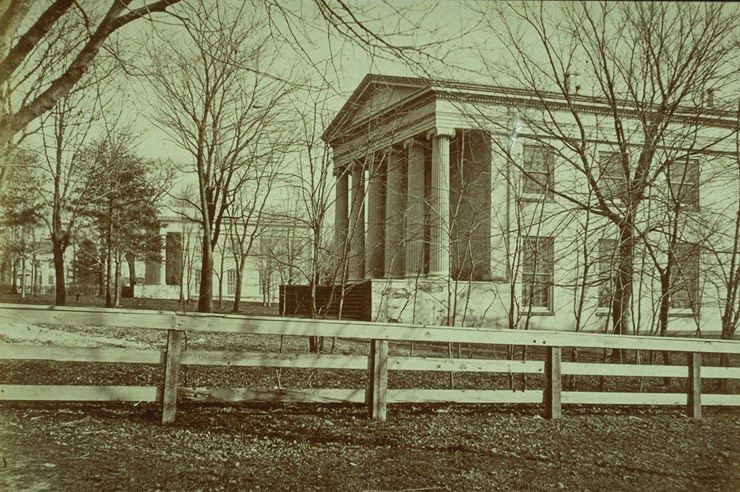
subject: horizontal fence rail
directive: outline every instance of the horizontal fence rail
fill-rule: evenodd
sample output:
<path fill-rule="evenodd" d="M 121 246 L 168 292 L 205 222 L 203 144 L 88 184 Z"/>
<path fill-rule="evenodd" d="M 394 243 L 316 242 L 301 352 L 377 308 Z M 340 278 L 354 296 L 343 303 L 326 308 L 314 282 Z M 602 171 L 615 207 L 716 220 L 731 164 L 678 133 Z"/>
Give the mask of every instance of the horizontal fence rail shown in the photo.
<path fill-rule="evenodd" d="M 164 349 L 73 347 L 0 343 L 0 360 L 46 360 L 53 361 L 149 364 L 163 366 L 162 385 L 156 386 L 4 385 L 0 385 L 0 400 L 87 401 L 137 401 L 161 403 L 163 423 L 174 421 L 178 401 L 241 402 L 366 403 L 372 418 L 385 419 L 387 403 L 431 403 L 435 402 L 544 404 L 545 417 L 559 418 L 562 404 L 685 405 L 689 416 L 700 418 L 702 405 L 740 406 L 740 394 L 701 394 L 701 379 L 740 379 L 740 367 L 702 366 L 702 354 L 740 355 L 740 342 L 732 340 L 665 338 L 584 333 L 481 329 L 342 321 L 240 316 L 236 315 L 179 313 L 131 310 L 70 308 L 0 304 L 0 323 L 19 325 L 60 325 L 114 327 L 160 331 L 168 337 Z M 366 388 L 334 389 L 283 389 L 182 387 L 179 372 L 182 365 L 293 368 L 367 371 L 368 383 Z M 369 355 L 307 354 L 242 351 L 192 350 L 183 347 L 184 332 L 210 332 L 254 335 L 335 337 L 369 342 Z M 388 389 L 388 371 L 429 371 L 458 373 L 533 374 L 544 378 L 544 388 L 521 391 L 466 389 Z M 544 347 L 545 359 L 521 361 L 483 358 L 453 358 L 389 355 L 389 342 L 437 342 Z M 686 392 L 675 393 L 564 391 L 561 384 L 563 376 L 686 378 Z M 672 366 L 578 362 L 562 362 L 562 349 L 568 347 L 617 350 L 666 351 L 687 354 L 687 364 Z"/>

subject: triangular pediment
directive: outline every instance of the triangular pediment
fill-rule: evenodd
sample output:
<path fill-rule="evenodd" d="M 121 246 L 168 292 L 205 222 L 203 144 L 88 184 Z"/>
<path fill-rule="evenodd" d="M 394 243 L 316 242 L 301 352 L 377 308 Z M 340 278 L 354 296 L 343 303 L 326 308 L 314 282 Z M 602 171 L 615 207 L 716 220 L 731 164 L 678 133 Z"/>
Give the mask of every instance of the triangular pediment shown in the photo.
<path fill-rule="evenodd" d="M 379 112 L 394 105 L 394 104 L 406 99 L 414 93 L 418 92 L 418 88 L 398 87 L 376 85 L 371 88 L 371 94 L 365 100 L 360 102 L 354 114 L 350 125 L 356 121 L 360 121 L 367 117 Z"/>
<path fill-rule="evenodd" d="M 373 116 L 381 113 L 403 102 L 411 99 L 423 92 L 429 90 L 429 84 L 421 79 L 400 77 L 384 76 L 369 74 L 362 81 L 327 128 L 324 137 L 330 140 L 336 136 L 367 120 Z"/>

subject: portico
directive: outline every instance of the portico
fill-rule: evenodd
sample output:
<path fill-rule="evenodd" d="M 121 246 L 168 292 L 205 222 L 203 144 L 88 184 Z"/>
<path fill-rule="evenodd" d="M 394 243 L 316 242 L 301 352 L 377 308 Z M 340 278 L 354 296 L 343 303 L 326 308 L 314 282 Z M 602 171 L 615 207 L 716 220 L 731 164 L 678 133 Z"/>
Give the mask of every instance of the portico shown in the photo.
<path fill-rule="evenodd" d="M 495 270 L 491 263 L 492 158 L 490 134 L 467 122 L 463 111 L 441 90 L 416 79 L 368 75 L 326 130 L 324 138 L 332 146 L 336 184 L 335 209 L 335 249 L 341 264 L 335 279 L 337 285 L 353 285 L 359 282 L 372 282 L 374 319 L 393 319 L 440 323 L 439 302 L 423 303 L 417 293 L 423 291 L 439 299 L 447 299 L 451 283 L 490 281 Z M 411 295 L 415 296 L 412 308 L 408 306 Z"/>
<path fill-rule="evenodd" d="M 354 281 L 362 279 L 431 277 L 444 279 L 450 276 L 450 142 L 456 130 L 435 128 L 423 134 L 392 143 L 387 147 L 334 169 L 337 180 L 335 209 L 336 245 L 346 251 L 347 271 L 347 280 Z"/>

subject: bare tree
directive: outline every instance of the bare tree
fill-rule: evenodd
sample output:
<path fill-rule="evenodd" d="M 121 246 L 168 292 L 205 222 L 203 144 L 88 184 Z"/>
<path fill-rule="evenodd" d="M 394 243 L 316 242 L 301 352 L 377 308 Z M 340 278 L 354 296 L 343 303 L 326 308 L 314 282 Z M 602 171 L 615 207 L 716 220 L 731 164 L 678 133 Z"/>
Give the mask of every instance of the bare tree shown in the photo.
<path fill-rule="evenodd" d="M 245 267 L 255 243 L 271 225 L 266 212 L 266 206 L 283 173 L 285 155 L 279 142 L 269 146 L 276 148 L 275 154 L 247 160 L 244 172 L 251 174 L 246 184 L 237 191 L 233 202 L 230 207 L 230 215 L 228 219 L 228 235 L 236 272 L 236 283 L 232 312 L 238 312 L 242 294 L 242 286 Z"/>
<path fill-rule="evenodd" d="M 585 196 L 564 188 L 555 188 L 557 198 L 580 210 L 587 210 L 612 224 L 616 232 L 620 263 L 615 273 L 611 314 L 614 333 L 629 333 L 633 298 L 635 249 L 645 231 L 642 213 L 651 190 L 671 160 L 656 158 L 657 148 L 675 148 L 689 136 L 713 124 L 700 102 L 706 89 L 721 85 L 737 74 L 734 62 L 740 17 L 736 8 L 718 4 L 621 4 L 581 2 L 569 4 L 516 3 L 486 13 L 492 31 L 507 52 L 507 65 L 490 63 L 490 74 L 502 74 L 536 95 L 537 109 L 524 112 L 524 123 L 532 138 L 544 143 L 556 141 L 562 145 L 557 157 L 571 172 L 587 184 L 588 192 Z M 609 154 L 593 160 L 593 137 L 596 133 L 612 143 Z M 597 117 L 584 112 L 584 104 L 602 104 L 603 110 Z M 717 143 L 728 137 L 726 133 L 712 136 Z M 582 87 L 579 81 L 588 82 L 593 87 Z"/>
<path fill-rule="evenodd" d="M 110 0 L 107 7 L 96 2 L 77 2 L 73 0 L 58 0 L 42 3 L 29 0 L 0 2 L 0 155 L 4 159 L 15 137 L 37 118 L 53 109 L 80 81 L 116 31 L 128 24 L 157 12 L 162 12 L 180 0 L 160 0 L 133 4 L 133 0 Z M 0 189 L 5 181 L 7 168 L 4 162 L 0 164 Z M 57 50 L 61 37 L 74 40 L 74 44 L 65 44 L 65 50 Z"/>
<path fill-rule="evenodd" d="M 82 197 L 95 194 L 90 188 L 96 188 L 96 182 L 89 180 L 81 165 L 81 157 L 90 136 L 101 115 L 100 100 L 92 93 L 81 90 L 72 92 L 58 100 L 56 106 L 41 118 L 40 129 L 43 144 L 42 153 L 44 158 L 40 170 L 50 184 L 51 191 L 40 194 L 48 209 L 48 213 L 43 216 L 50 234 L 54 261 L 55 279 L 55 304 L 62 306 L 66 303 L 65 253 L 72 241 L 74 232 L 78 224 L 83 206 Z"/>
<path fill-rule="evenodd" d="M 213 251 L 221 236 L 223 220 L 239 191 L 252 177 L 248 160 L 259 160 L 272 153 L 267 136 L 276 129 L 281 115 L 281 104 L 290 87 L 284 80 L 269 73 L 277 56 L 260 19 L 252 17 L 246 6 L 236 9 L 200 3 L 186 7 L 180 18 L 185 37 L 167 41 L 167 48 L 152 55 L 153 61 L 150 77 L 162 104 L 154 118 L 180 147 L 191 155 L 192 164 L 187 170 L 197 176 L 199 196 L 190 203 L 200 211 L 203 241 L 198 311 L 212 312 Z"/>

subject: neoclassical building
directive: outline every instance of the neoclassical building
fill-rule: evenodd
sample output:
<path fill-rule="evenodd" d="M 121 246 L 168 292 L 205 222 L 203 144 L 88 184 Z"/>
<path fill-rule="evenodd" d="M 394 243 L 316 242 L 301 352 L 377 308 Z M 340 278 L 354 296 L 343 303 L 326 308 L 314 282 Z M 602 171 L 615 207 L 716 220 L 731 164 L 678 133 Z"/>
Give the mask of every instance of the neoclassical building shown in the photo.
<path fill-rule="evenodd" d="M 336 285 L 372 284 L 367 301 L 372 320 L 432 324 L 559 329 L 608 330 L 614 267 L 619 260 L 619 236 L 608 213 L 622 213 L 620 197 L 626 184 L 620 163 L 637 161 L 643 145 L 638 115 L 627 107 L 621 108 L 625 133 L 616 139 L 608 105 L 597 98 L 575 95 L 567 102 L 562 94 L 404 77 L 367 75 L 323 133 L 332 150 L 336 182 L 335 243 L 345 268 L 337 274 Z M 718 331 L 719 311 L 722 257 L 716 244 L 729 239 L 725 231 L 734 218 L 737 200 L 737 150 L 733 145 L 738 121 L 709 102 L 676 115 L 654 153 L 655 172 L 636 217 L 635 276 L 632 315 L 634 329 L 643 333 L 655 331 L 662 298 L 669 304 L 670 329 L 677 332 Z M 668 262 L 673 272 L 670 283 L 662 282 Z"/>
<path fill-rule="evenodd" d="M 159 216 L 162 241 L 162 249 L 158 260 L 137 261 L 136 271 L 144 274 L 137 278 L 134 296 L 148 298 L 197 300 L 201 278 L 201 252 L 202 231 L 200 223 L 175 215 Z M 268 304 L 277 303 L 280 284 L 291 284 L 306 281 L 301 272 L 305 271 L 304 265 L 310 252 L 308 237 L 305 228 L 288 221 L 274 221 L 256 236 L 251 250 L 246 258 L 240 290 L 242 300 Z M 247 230 L 238 224 L 239 234 L 235 236 L 228 226 L 214 253 L 213 298 L 217 301 L 219 297 L 228 302 L 233 301 L 237 290 L 238 277 L 234 241 L 250 236 L 252 224 Z M 125 285 L 131 285 L 127 275 L 123 280 Z"/>

